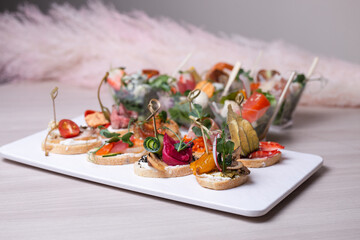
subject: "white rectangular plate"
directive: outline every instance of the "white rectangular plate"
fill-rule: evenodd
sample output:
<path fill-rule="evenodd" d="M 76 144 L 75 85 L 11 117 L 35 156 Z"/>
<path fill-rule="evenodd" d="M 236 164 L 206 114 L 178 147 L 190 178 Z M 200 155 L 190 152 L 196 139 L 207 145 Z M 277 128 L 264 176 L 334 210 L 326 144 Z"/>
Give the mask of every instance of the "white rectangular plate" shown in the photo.
<path fill-rule="evenodd" d="M 300 185 L 321 167 L 323 160 L 320 156 L 285 150 L 284 149 L 281 162 L 270 167 L 257 169 L 251 168 L 251 174 L 248 182 L 241 186 L 233 189 L 218 191 L 202 188 L 196 181 L 193 175 L 184 177 L 164 179 L 139 177 L 133 173 L 133 165 L 113 166 L 104 166 L 93 164 L 87 160 L 87 154 L 75 155 L 62 155 L 52 154 L 48 157 L 44 157 L 44 153 L 41 149 L 41 143 L 45 137 L 47 131 L 43 131 L 3 146 L 0 149 L 0 154 L 5 158 L 29 165 L 72 176 L 116 187 L 160 197 L 190 204 L 246 216 L 253 217 L 261 216 L 265 214 Z"/>

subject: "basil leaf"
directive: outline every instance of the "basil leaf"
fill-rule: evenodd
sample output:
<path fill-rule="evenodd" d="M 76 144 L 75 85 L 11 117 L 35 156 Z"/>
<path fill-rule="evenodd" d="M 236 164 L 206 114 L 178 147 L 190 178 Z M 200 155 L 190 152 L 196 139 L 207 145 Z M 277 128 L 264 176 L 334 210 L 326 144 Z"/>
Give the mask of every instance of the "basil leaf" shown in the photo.
<path fill-rule="evenodd" d="M 118 136 L 115 136 L 106 141 L 108 143 L 117 142 L 121 140 Z"/>
<path fill-rule="evenodd" d="M 127 143 L 129 147 L 132 147 L 134 145 L 132 141 L 130 140 L 131 136 L 135 133 L 131 132 L 129 132 L 127 133 L 121 137 L 121 140 L 126 143 Z"/>
<path fill-rule="evenodd" d="M 115 132 L 111 132 L 107 129 L 103 129 L 100 131 L 100 135 L 104 136 L 105 138 L 109 138 L 116 137 L 120 136 L 120 134 Z"/>

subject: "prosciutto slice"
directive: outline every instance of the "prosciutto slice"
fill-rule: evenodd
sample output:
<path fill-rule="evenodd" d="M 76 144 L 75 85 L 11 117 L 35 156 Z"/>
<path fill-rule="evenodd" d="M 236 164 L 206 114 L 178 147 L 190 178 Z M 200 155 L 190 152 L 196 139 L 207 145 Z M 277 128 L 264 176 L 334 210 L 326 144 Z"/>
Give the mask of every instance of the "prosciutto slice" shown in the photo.
<path fill-rule="evenodd" d="M 137 119 L 138 115 L 136 112 L 127 110 L 123 104 L 118 105 L 120 106 L 113 105 L 112 108 L 112 112 L 110 116 L 111 124 L 111 125 L 113 129 L 117 129 L 126 128 L 127 127 L 129 123 L 131 118 Z"/>

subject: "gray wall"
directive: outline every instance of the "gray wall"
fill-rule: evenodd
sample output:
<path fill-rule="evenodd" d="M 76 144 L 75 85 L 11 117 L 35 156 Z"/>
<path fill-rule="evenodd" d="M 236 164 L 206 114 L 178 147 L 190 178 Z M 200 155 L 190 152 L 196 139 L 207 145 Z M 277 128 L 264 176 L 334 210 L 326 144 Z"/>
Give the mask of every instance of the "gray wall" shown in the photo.
<path fill-rule="evenodd" d="M 360 63 L 360 1 L 352 0 L 279 0 L 266 1 L 260 0 L 247 1 L 243 0 L 227 0 L 223 1 L 209 0 L 138 0 L 103 0 L 105 2 L 114 4 L 119 10 L 124 12 L 136 9 L 143 10 L 151 16 L 166 16 L 178 21 L 184 21 L 201 27 L 213 33 L 237 33 L 249 38 L 256 38 L 268 41 L 281 39 L 315 53 L 336 57 L 353 62 Z M 35 1 L 27 0 L 38 5 L 46 12 L 52 2 L 69 2 L 77 7 L 84 4 L 87 0 L 61 0 L 53 1 L 41 0 Z M 1 1 L 0 9 L 14 11 L 18 3 L 24 1 Z"/>

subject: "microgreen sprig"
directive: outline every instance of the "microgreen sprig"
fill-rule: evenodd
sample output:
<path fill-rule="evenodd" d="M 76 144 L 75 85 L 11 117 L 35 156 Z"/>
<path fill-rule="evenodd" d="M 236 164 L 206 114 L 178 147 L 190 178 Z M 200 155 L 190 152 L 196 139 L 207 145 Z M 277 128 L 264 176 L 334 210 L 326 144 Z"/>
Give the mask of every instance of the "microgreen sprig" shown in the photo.
<path fill-rule="evenodd" d="M 221 136 L 218 140 L 217 144 L 216 145 L 216 151 L 218 152 L 217 161 L 221 167 L 222 168 L 222 172 L 225 172 L 226 171 L 226 167 L 231 165 L 232 161 L 232 154 L 234 150 L 234 142 L 230 141 L 232 140 L 227 140 L 227 137 L 223 128 L 221 135 Z"/>
<path fill-rule="evenodd" d="M 190 142 L 186 143 L 179 137 L 177 133 L 176 133 L 172 130 L 169 128 L 165 126 L 161 127 L 164 129 L 166 129 L 170 131 L 176 136 L 179 141 L 178 143 L 174 144 L 175 149 L 179 152 L 190 146 L 190 145 L 193 141 L 197 139 L 197 138 L 192 139 Z"/>

